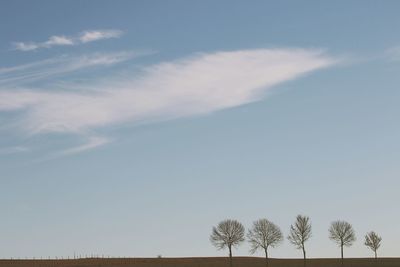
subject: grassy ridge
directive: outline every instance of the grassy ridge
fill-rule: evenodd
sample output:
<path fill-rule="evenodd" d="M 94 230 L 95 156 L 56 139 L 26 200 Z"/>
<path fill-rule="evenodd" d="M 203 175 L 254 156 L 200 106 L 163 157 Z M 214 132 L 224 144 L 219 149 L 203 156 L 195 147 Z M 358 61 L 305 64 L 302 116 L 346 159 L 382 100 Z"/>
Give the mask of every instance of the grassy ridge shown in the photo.
<path fill-rule="evenodd" d="M 87 267 L 126 267 L 130 266 L 135 267 L 228 267 L 228 258 L 216 257 L 202 257 L 200 258 L 106 258 L 102 258 L 67 260 L 0 260 L 0 267 Z M 369 258 L 357 258 L 355 259 L 345 259 L 345 267 L 400 267 L 400 258 L 384 258 L 376 260 Z M 234 257 L 234 267 L 265 267 L 265 259 L 253 257 Z M 300 259 L 271 259 L 269 267 L 303 267 L 303 261 Z M 307 262 L 307 267 L 340 267 L 340 259 L 309 259 Z"/>

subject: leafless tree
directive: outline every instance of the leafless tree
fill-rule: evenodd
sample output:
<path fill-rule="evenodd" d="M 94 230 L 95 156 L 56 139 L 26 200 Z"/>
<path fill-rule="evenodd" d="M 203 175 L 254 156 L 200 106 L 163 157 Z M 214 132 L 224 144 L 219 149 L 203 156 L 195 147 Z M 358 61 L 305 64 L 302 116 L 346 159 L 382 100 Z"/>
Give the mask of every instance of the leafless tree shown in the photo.
<path fill-rule="evenodd" d="M 266 259 L 266 266 L 268 267 L 269 263 L 268 252 L 268 247 L 275 247 L 283 241 L 283 236 L 281 231 L 279 227 L 266 219 L 259 219 L 253 223 L 252 229 L 248 230 L 247 238 L 250 244 L 251 248 L 250 252 L 253 254 L 259 249 L 264 250 Z"/>
<path fill-rule="evenodd" d="M 300 215 L 296 216 L 296 221 L 294 225 L 291 225 L 290 229 L 290 233 L 288 237 L 288 239 L 292 244 L 296 246 L 297 249 L 301 249 L 303 252 L 303 257 L 304 261 L 303 262 L 304 266 L 306 266 L 306 256 L 305 243 L 311 236 L 311 223 L 309 217 Z"/>
<path fill-rule="evenodd" d="M 373 231 L 371 231 L 365 235 L 365 240 L 364 244 L 373 251 L 375 255 L 375 259 L 377 259 L 377 251 L 379 248 L 380 247 L 382 238 Z"/>
<path fill-rule="evenodd" d="M 329 229 L 329 238 L 335 242 L 340 246 L 341 250 L 341 264 L 343 267 L 343 248 L 344 246 L 348 247 L 352 245 L 356 239 L 354 230 L 351 224 L 347 222 L 338 220 L 340 221 L 338 221 L 332 222 L 332 223 Z"/>
<path fill-rule="evenodd" d="M 210 239 L 211 243 L 218 249 L 223 249 L 227 247 L 229 250 L 229 259 L 230 267 L 232 267 L 232 247 L 235 247 L 241 244 L 245 240 L 244 236 L 245 232 L 244 226 L 239 222 L 235 220 L 228 219 L 218 223 L 217 227 L 213 227 L 212 232 Z"/>

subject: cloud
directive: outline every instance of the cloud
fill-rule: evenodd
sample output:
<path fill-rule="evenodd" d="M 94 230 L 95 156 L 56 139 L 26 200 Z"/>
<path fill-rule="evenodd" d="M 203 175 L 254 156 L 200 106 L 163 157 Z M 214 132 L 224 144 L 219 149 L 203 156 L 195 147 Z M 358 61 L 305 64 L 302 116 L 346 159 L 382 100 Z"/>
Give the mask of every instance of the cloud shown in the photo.
<path fill-rule="evenodd" d="M 97 147 L 102 146 L 111 142 L 111 140 L 105 137 L 97 136 L 89 136 L 84 144 L 80 145 L 79 146 L 67 149 L 57 154 L 58 155 L 60 156 L 77 154 L 85 151 L 93 149 Z"/>
<path fill-rule="evenodd" d="M 48 41 L 47 41 L 43 44 L 45 47 L 49 47 L 57 45 L 74 45 L 74 40 L 70 38 L 63 36 L 51 36 Z"/>
<path fill-rule="evenodd" d="M 79 40 L 83 43 L 85 43 L 99 40 L 104 39 L 115 38 L 119 38 L 123 33 L 122 31 L 118 30 L 105 30 L 101 31 L 97 30 L 98 31 L 87 31 L 83 32 L 79 38 Z"/>
<path fill-rule="evenodd" d="M 99 136 L 94 135 L 92 136 L 88 135 L 80 138 L 81 139 L 82 139 L 79 145 L 59 151 L 48 154 L 43 157 L 36 158 L 36 159 L 32 161 L 35 163 L 41 163 L 60 158 L 67 156 L 71 156 L 77 154 L 103 146 L 112 142 L 112 140 L 106 137 Z"/>
<path fill-rule="evenodd" d="M 13 45 L 15 50 L 26 51 L 30 51 L 35 50 L 39 48 L 40 48 L 40 46 L 39 44 L 31 43 L 33 42 L 27 43 L 19 42 L 15 42 Z"/>
<path fill-rule="evenodd" d="M 62 35 L 56 35 L 49 37 L 47 41 L 36 43 L 38 42 L 14 42 L 12 47 L 16 50 L 23 51 L 33 51 L 42 48 L 50 48 L 54 46 L 69 46 L 87 43 L 104 39 L 117 38 L 121 37 L 123 33 L 121 30 L 95 30 L 93 31 L 85 31 L 76 36 L 69 37 Z"/>
<path fill-rule="evenodd" d="M 133 59 L 142 56 L 148 55 L 155 52 L 149 51 L 139 51 L 135 52 L 131 51 L 124 51 L 126 52 L 106 53 L 95 53 L 78 56 L 70 56 L 66 55 L 17 66 L 16 67 L 0 68 L 0 86 L 19 86 L 24 84 L 58 75 L 66 75 L 64 74 L 75 72 L 82 69 L 91 68 L 102 66 L 109 66 Z"/>
<path fill-rule="evenodd" d="M 15 146 L 13 147 L 6 147 L 0 148 L 0 156 L 3 155 L 8 155 L 20 153 L 28 152 L 30 149 L 26 147 L 19 146 Z"/>
<path fill-rule="evenodd" d="M 338 61 L 319 50 L 303 49 L 259 49 L 197 54 L 191 57 L 169 62 L 159 63 L 141 70 L 138 74 L 133 73 L 130 77 L 113 77 L 85 84 L 89 91 L 81 92 L 73 90 L 73 85 L 60 91 L 55 91 L 50 88 L 29 88 L 14 90 L 0 90 L 0 112 L 17 112 L 19 129 L 29 134 L 58 133 L 76 134 L 81 136 L 111 125 L 142 123 L 157 120 L 164 120 L 205 114 L 224 109 L 238 106 L 263 99 L 266 93 L 278 84 L 297 78 L 308 73 L 334 65 Z M 73 149 L 66 153 L 80 152 L 106 143 L 104 139 L 92 139 L 82 147 Z"/>

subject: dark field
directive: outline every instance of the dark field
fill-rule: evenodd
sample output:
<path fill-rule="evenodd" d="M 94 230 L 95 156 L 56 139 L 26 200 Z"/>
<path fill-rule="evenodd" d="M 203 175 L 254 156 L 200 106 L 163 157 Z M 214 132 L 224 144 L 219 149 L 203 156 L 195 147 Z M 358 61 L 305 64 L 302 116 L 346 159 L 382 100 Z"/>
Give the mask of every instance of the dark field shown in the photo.
<path fill-rule="evenodd" d="M 41 267 L 39 266 L 48 267 L 120 267 L 124 266 L 141 267 L 228 267 L 229 263 L 228 258 L 218 257 L 204 257 L 200 258 L 106 258 L 79 259 L 69 260 L 0 260 L 0 267 Z M 369 258 L 358 258 L 356 259 L 345 259 L 344 266 L 349 267 L 400 267 L 400 258 L 384 258 L 376 260 Z M 265 259 L 253 257 L 238 257 L 234 259 L 234 267 L 265 267 Z M 303 267 L 303 261 L 300 259 L 270 259 L 269 267 Z M 340 259 L 309 259 L 307 262 L 307 267 L 340 267 Z"/>

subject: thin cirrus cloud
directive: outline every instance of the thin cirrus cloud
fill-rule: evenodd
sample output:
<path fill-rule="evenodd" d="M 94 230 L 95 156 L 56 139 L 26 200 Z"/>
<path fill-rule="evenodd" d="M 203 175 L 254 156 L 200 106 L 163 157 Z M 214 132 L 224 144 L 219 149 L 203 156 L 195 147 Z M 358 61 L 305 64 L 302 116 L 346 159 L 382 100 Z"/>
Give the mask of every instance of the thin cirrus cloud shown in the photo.
<path fill-rule="evenodd" d="M 123 33 L 122 31 L 118 30 L 107 30 L 103 31 L 97 30 L 99 31 L 87 31 L 83 32 L 79 38 L 79 41 L 83 43 L 86 43 L 99 40 L 106 39 L 115 38 L 119 38 Z"/>
<path fill-rule="evenodd" d="M 73 134 L 83 136 L 88 140 L 86 144 L 65 151 L 66 154 L 74 154 L 106 144 L 110 140 L 92 133 L 104 127 L 114 125 L 142 123 L 147 121 L 164 120 L 205 114 L 224 109 L 238 106 L 263 99 L 266 93 L 278 84 L 297 78 L 305 74 L 335 65 L 338 60 L 319 50 L 307 49 L 257 49 L 197 54 L 193 56 L 173 61 L 160 63 L 143 69 L 140 73 L 128 78 L 108 77 L 107 82 L 97 81 L 85 85 L 90 91 L 79 92 L 66 88 L 60 92 L 47 89 L 38 89 L 0 90 L 0 112 L 18 112 L 18 128 L 28 134 L 61 133 Z"/>
<path fill-rule="evenodd" d="M 84 144 L 76 146 L 76 147 L 66 149 L 56 154 L 56 156 L 60 156 L 71 155 L 84 152 L 85 151 L 104 145 L 111 142 L 111 139 L 106 137 L 98 136 L 88 136 L 85 141 Z"/>
<path fill-rule="evenodd" d="M 126 51 L 110 53 L 95 53 L 78 56 L 72 56 L 66 55 L 47 59 L 14 67 L 0 68 L 0 86 L 20 86 L 31 82 L 43 80 L 53 76 L 59 76 L 78 71 L 84 69 L 98 67 L 110 66 L 143 56 L 149 55 L 155 53 L 152 51 L 144 51 Z"/>
<path fill-rule="evenodd" d="M 20 153 L 27 152 L 29 151 L 29 148 L 21 146 L 16 146 L 12 147 L 6 147 L 0 148 L 0 155 L 8 155 Z"/>
<path fill-rule="evenodd" d="M 118 38 L 124 33 L 120 30 L 95 30 L 91 31 L 84 31 L 76 36 L 69 37 L 64 35 L 57 35 L 49 37 L 47 41 L 41 42 L 14 42 L 13 46 L 15 50 L 24 51 L 33 51 L 42 48 L 50 48 L 56 46 L 69 46 L 87 43 L 100 40 L 114 38 Z"/>

